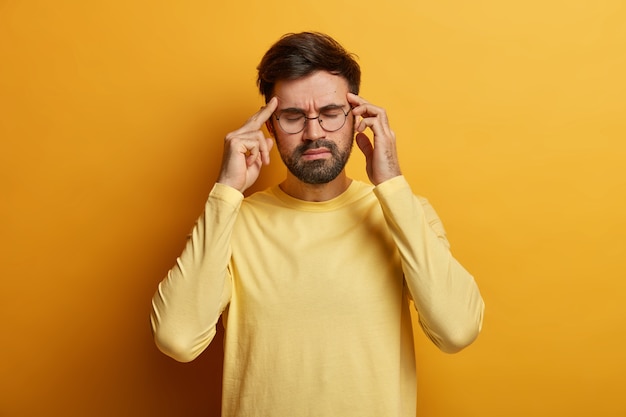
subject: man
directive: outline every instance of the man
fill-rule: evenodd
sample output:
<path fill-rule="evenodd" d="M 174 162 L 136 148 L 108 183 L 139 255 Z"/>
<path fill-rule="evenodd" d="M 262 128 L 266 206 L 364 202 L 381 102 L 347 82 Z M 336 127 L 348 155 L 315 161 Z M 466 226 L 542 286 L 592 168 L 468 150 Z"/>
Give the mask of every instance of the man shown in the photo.
<path fill-rule="evenodd" d="M 258 84 L 267 104 L 240 128 L 226 136 L 221 172 L 184 250 L 153 298 L 152 326 L 158 348 L 179 361 L 191 361 L 211 343 L 220 314 L 225 326 L 222 416 L 386 416 L 416 416 L 416 377 L 412 328 L 409 308 L 413 299 L 423 331 L 443 351 L 456 352 L 475 340 L 482 324 L 483 302 L 473 277 L 451 256 L 442 224 L 426 199 L 414 196 L 399 167 L 395 140 L 384 110 L 359 97 L 360 68 L 351 55 L 333 39 L 320 33 L 303 33 L 284 36 L 267 51 L 258 68 Z M 243 193 L 256 181 L 263 166 L 269 164 L 273 141 L 260 131 L 266 125 L 288 170 L 283 183 L 244 199 Z M 355 139 L 365 158 L 370 185 L 349 179 L 344 169 Z"/>

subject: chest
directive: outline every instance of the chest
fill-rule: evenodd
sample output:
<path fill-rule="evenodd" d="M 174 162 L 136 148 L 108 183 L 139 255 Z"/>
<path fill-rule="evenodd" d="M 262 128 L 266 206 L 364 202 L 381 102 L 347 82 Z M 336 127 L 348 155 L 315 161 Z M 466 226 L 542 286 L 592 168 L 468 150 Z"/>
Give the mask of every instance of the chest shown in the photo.
<path fill-rule="evenodd" d="M 247 316 L 263 322 L 301 324 L 309 320 L 349 320 L 356 315 L 384 313 L 384 309 L 396 309 L 402 296 L 403 278 L 398 253 L 379 206 L 374 205 L 358 210 L 346 210 L 320 213 L 316 212 L 293 213 L 280 210 L 262 213 L 243 213 L 238 222 L 232 242 L 231 270 L 233 279 L 233 292 L 232 307 L 244 309 Z"/>

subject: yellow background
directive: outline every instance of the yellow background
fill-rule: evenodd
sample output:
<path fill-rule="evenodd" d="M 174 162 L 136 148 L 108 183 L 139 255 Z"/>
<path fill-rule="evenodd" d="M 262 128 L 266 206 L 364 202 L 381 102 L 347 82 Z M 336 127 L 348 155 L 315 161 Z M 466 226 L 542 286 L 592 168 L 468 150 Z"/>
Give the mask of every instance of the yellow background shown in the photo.
<path fill-rule="evenodd" d="M 193 364 L 179 364 L 159 353 L 152 343 L 148 321 L 151 295 L 179 252 L 217 174 L 224 134 L 236 128 L 262 104 L 255 88 L 255 68 L 263 52 L 285 31 L 325 30 L 358 55 L 363 71 L 362 96 L 387 109 L 397 135 L 403 170 L 415 191 L 429 198 L 445 223 L 455 254 L 476 277 L 487 304 L 483 333 L 472 347 L 455 356 L 440 353 L 418 334 L 419 415 L 433 417 L 484 416 L 625 416 L 626 337 L 626 4 L 618 0 L 336 1 L 297 2 L 275 1 L 22 1 L 0 0 L 0 263 L 1 269 L 0 416 L 194 416 L 218 414 L 221 364 L 219 339 Z M 276 153 L 256 188 L 278 181 L 284 173 Z M 365 180 L 362 155 L 355 153 L 348 170 L 352 176 Z"/>

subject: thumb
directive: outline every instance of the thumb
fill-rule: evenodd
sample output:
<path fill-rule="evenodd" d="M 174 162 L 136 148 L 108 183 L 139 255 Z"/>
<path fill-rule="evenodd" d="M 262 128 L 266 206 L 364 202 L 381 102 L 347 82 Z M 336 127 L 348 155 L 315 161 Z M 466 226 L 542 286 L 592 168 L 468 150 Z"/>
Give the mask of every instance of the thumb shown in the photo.
<path fill-rule="evenodd" d="M 370 140 L 366 134 L 362 133 L 358 133 L 356 136 L 356 141 L 359 148 L 365 156 L 367 161 L 369 161 L 373 154 L 374 150 Z"/>
<path fill-rule="evenodd" d="M 274 140 L 271 138 L 265 138 L 265 139 L 267 143 L 267 147 L 268 153 L 272 149 L 274 144 Z"/>

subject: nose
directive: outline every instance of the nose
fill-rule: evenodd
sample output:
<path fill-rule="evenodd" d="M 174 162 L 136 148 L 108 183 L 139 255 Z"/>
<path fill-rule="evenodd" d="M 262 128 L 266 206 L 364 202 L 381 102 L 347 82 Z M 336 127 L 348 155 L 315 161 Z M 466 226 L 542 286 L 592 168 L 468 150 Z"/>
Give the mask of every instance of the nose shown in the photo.
<path fill-rule="evenodd" d="M 322 128 L 318 117 L 314 118 L 307 118 L 306 120 L 304 132 L 304 140 L 317 140 L 325 137 L 326 131 Z"/>

